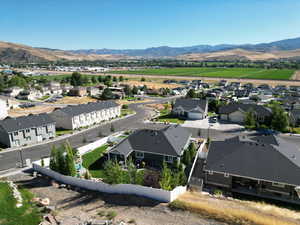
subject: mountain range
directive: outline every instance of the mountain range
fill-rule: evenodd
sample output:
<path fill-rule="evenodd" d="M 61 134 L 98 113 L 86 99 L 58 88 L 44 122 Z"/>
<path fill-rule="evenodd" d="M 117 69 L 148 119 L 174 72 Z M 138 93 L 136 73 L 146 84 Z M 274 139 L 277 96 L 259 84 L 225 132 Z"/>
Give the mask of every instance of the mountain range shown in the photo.
<path fill-rule="evenodd" d="M 200 45 L 185 47 L 171 47 L 165 46 L 142 49 L 96 49 L 64 50 L 32 47 L 13 43 L 4 42 L 0 42 L 0 62 L 13 63 L 29 63 L 50 61 L 65 60 L 115 60 L 128 59 L 151 58 L 170 58 L 184 60 L 257 60 L 267 60 L 290 59 L 300 59 L 300 38 L 296 38 L 292 39 L 289 39 L 267 43 L 235 45 L 230 44 L 214 45 Z"/>

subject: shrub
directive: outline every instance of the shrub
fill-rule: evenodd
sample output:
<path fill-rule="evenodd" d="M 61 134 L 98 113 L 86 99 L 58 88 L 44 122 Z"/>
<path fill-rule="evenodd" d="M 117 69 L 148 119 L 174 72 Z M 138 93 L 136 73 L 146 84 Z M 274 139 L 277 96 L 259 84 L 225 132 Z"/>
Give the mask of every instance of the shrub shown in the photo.
<path fill-rule="evenodd" d="M 122 104 L 122 109 L 128 109 L 130 107 L 126 104 L 124 104 L 123 106 Z"/>
<path fill-rule="evenodd" d="M 106 216 L 109 220 L 113 220 L 117 215 L 118 214 L 114 211 L 110 211 L 106 213 L 108 214 Z"/>
<path fill-rule="evenodd" d="M 187 209 L 186 205 L 181 201 L 179 200 L 175 200 L 169 204 L 169 208 L 173 210 L 187 210 Z"/>
<path fill-rule="evenodd" d="M 214 195 L 218 196 L 222 196 L 223 194 L 222 190 L 218 189 L 215 189 L 214 191 Z"/>

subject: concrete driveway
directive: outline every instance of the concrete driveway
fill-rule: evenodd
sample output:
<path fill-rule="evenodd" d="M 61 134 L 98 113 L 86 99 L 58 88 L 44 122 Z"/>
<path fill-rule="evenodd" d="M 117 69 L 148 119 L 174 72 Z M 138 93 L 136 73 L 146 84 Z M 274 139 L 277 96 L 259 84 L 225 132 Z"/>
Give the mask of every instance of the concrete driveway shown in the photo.
<path fill-rule="evenodd" d="M 220 130 L 224 131 L 231 130 L 237 130 L 244 129 L 244 126 L 238 124 L 222 122 L 223 121 L 219 121 L 215 123 L 209 123 L 209 119 L 207 117 L 206 119 L 200 120 L 186 120 L 184 124 L 181 126 L 185 127 L 196 128 L 204 129 L 208 129 L 210 126 L 210 129 Z"/>

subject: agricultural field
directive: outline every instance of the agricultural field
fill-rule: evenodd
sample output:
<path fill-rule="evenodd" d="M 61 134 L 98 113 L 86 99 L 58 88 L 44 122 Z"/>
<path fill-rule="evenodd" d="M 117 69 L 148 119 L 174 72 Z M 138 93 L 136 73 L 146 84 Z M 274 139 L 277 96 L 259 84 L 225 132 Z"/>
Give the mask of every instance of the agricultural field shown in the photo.
<path fill-rule="evenodd" d="M 150 75 L 162 75 L 185 76 L 206 77 L 212 77 L 235 78 L 261 79 L 263 79 L 289 80 L 296 71 L 288 69 L 273 69 L 251 68 L 216 68 L 194 67 L 189 68 L 171 68 L 149 69 L 140 70 L 120 71 L 114 71 L 115 74 L 127 74 Z"/>

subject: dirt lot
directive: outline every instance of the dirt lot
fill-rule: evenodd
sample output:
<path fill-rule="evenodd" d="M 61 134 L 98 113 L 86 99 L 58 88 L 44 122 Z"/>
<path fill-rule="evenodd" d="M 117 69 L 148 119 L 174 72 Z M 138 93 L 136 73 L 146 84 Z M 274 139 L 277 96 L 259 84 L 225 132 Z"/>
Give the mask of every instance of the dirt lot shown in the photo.
<path fill-rule="evenodd" d="M 11 117 L 15 117 L 26 116 L 30 114 L 34 114 L 47 113 L 52 112 L 55 108 L 56 107 L 48 106 L 34 106 L 36 107 L 26 108 L 18 108 L 9 110 L 8 115 Z"/>
<path fill-rule="evenodd" d="M 253 224 L 268 225 L 270 224 L 275 225 L 287 225 L 300 224 L 300 214 L 298 211 L 280 207 L 273 205 L 260 202 L 241 200 L 234 199 L 221 197 L 213 197 L 206 195 L 201 194 L 197 192 L 188 192 L 180 196 L 178 200 L 184 203 L 188 207 L 190 211 L 196 212 L 207 215 L 207 218 L 225 218 L 225 221 L 230 221 L 234 222 L 238 221 L 243 222 L 244 220 L 244 224 L 255 223 Z"/>
<path fill-rule="evenodd" d="M 67 96 L 55 102 L 54 104 L 85 104 L 91 102 L 96 102 L 97 100 L 87 96 L 81 97 L 73 97 Z"/>
<path fill-rule="evenodd" d="M 127 84 L 133 86 L 142 86 L 146 85 L 149 88 L 157 89 L 164 88 L 168 88 L 172 89 L 173 88 L 179 87 L 182 85 L 176 84 L 165 84 L 161 82 L 156 81 L 154 82 L 146 81 L 144 82 L 132 80 L 128 80 L 130 81 L 123 82 L 123 84 Z"/>
<path fill-rule="evenodd" d="M 292 77 L 292 80 L 300 80 L 300 70 L 297 70 Z"/>
<path fill-rule="evenodd" d="M 50 205 L 55 207 L 56 218 L 60 221 L 67 219 L 65 218 L 75 217 L 83 219 L 91 218 L 98 219 L 104 219 L 98 214 L 103 214 L 103 212 L 110 212 L 112 211 L 116 213 L 115 221 L 123 221 L 128 224 L 147 225 L 217 225 L 226 223 L 220 223 L 213 220 L 205 219 L 200 218 L 198 215 L 193 213 L 180 211 L 173 211 L 168 208 L 166 204 L 159 203 L 159 202 L 135 196 L 117 195 L 113 195 L 90 192 L 79 192 L 63 188 L 59 188 L 52 186 L 49 180 L 42 178 L 32 178 L 30 175 L 20 174 L 9 178 L 10 179 L 16 181 L 18 185 L 23 185 L 36 195 L 37 197 L 50 198 Z"/>

